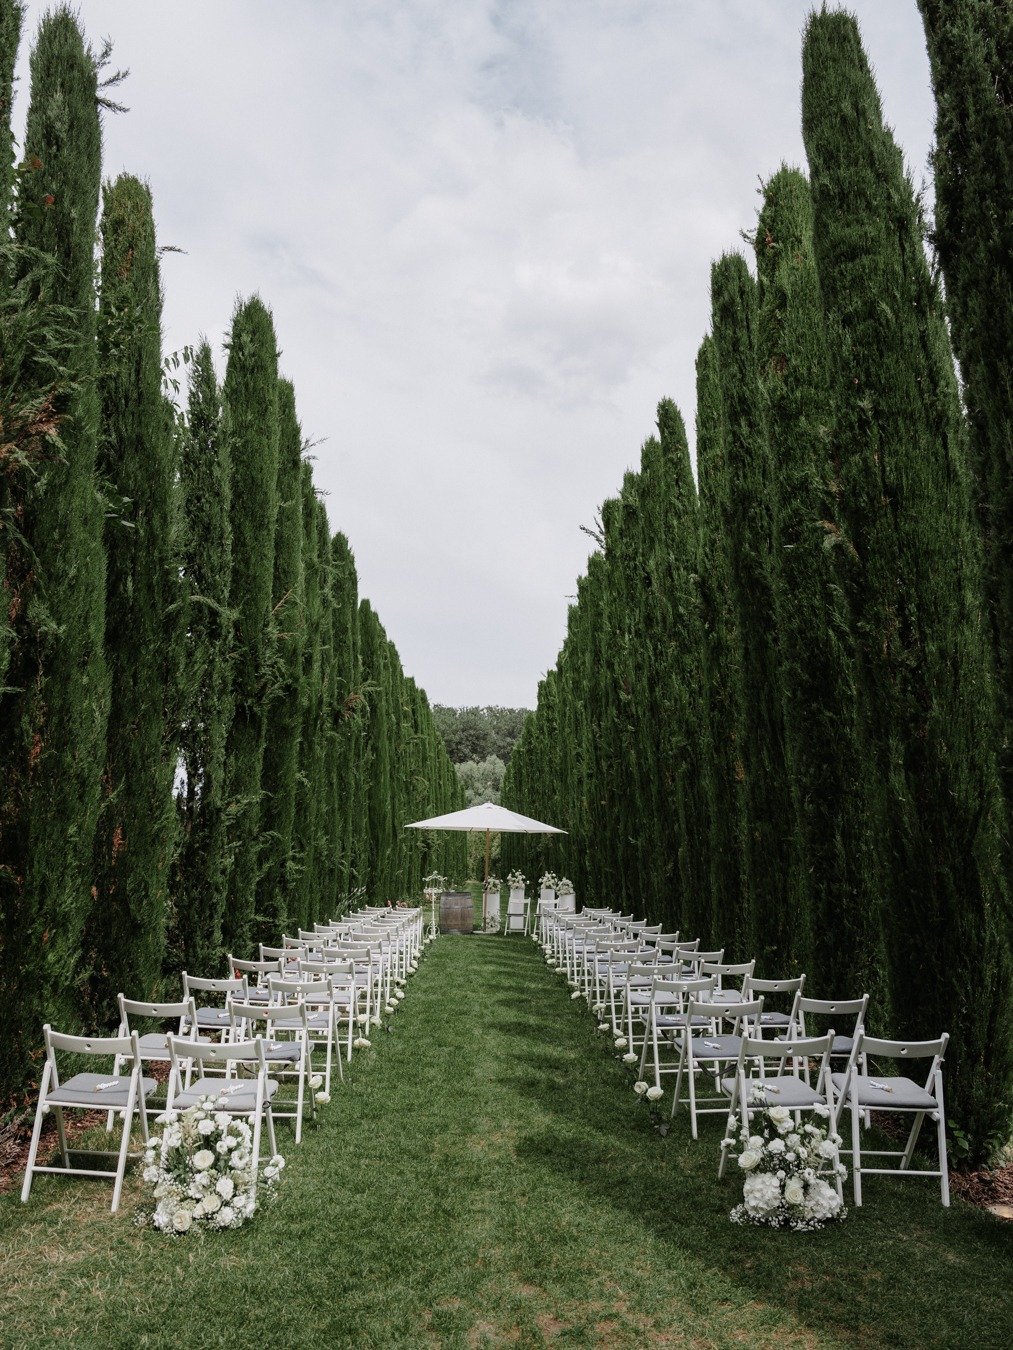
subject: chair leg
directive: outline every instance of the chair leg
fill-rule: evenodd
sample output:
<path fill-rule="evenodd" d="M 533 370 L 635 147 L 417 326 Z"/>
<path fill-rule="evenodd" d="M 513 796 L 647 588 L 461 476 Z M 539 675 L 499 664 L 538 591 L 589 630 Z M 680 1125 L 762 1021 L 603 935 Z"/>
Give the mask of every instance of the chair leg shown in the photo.
<path fill-rule="evenodd" d="M 941 1108 L 937 1115 L 937 1134 L 940 1170 L 941 1202 L 944 1207 L 949 1207 L 950 1200 L 944 1112 Z"/>
<path fill-rule="evenodd" d="M 686 1046 L 684 1040 L 681 1050 L 677 1073 L 672 1109 L 670 1118 L 674 1118 L 681 1101 L 681 1086 L 686 1060 Z"/>
<path fill-rule="evenodd" d="M 736 1073 L 733 1085 L 720 1155 L 718 1178 L 723 1179 L 727 1165 L 727 1160 L 730 1148 L 727 1142 L 731 1139 L 731 1135 L 735 1125 L 737 1105 L 737 1101 L 739 1094 L 739 1077 Z"/>
<path fill-rule="evenodd" d="M 272 1157 L 278 1153 L 277 1147 L 274 1122 L 273 1111 L 271 1104 L 267 1102 L 265 1110 L 268 1132 L 268 1138 L 272 1153 Z"/>
<path fill-rule="evenodd" d="M 694 1140 L 698 1140 L 698 1128 L 695 1090 L 696 1064 L 690 1059 L 687 1065 L 687 1072 L 689 1095 L 689 1104 L 691 1123 L 691 1136 Z M 691 1036 L 691 1031 L 687 1030 L 687 1036 Z"/>
<path fill-rule="evenodd" d="M 119 1207 L 129 1148 L 130 1135 L 138 1089 L 139 1068 L 136 1067 L 131 1076 L 126 1107 L 123 1113 L 122 1136 L 115 1177 L 113 1197 L 110 1211 L 115 1213 Z"/>
<path fill-rule="evenodd" d="M 40 1092 L 21 1195 L 22 1204 L 28 1202 L 39 1145 L 44 1115 L 44 1105 L 51 1074 L 51 1068 L 47 1059 L 40 1088 Z"/>
<path fill-rule="evenodd" d="M 917 1112 L 915 1117 L 906 1147 L 898 1170 L 905 1171 L 909 1168 L 913 1154 L 925 1117 L 926 1112 Z"/>
<path fill-rule="evenodd" d="M 851 1113 L 852 1151 L 852 1169 L 854 1200 L 856 1207 L 862 1207 L 861 1152 L 860 1125 L 860 1114 L 857 1101 L 857 1089 L 854 1084 L 852 1088 Z"/>
<path fill-rule="evenodd" d="M 54 1106 L 53 1110 L 56 1121 L 61 1158 L 64 1167 L 69 1167 L 70 1164 L 67 1143 L 63 1110 L 62 1106 Z"/>
<path fill-rule="evenodd" d="M 295 1135 L 295 1142 L 297 1146 L 301 1141 L 305 1091 L 305 1087 L 308 1070 L 306 1048 L 306 1039 L 302 1043 L 298 1072 Z M 313 1113 L 315 1116 L 315 1095 L 311 1099 L 313 1103 Z"/>

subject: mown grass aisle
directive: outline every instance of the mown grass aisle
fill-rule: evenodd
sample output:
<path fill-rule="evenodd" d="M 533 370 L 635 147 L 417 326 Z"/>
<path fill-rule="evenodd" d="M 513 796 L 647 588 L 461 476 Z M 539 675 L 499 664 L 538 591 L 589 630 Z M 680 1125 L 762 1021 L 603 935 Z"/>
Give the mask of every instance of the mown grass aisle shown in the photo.
<path fill-rule="evenodd" d="M 142 1190 L 135 1171 L 120 1216 L 109 1216 L 107 1186 L 40 1178 L 26 1209 L 9 1193 L 0 1203 L 0 1344 L 17 1346 L 71 1339 L 76 1346 L 358 1345 L 379 1346 L 519 1344 L 753 1346 L 1002 1346 L 1010 1342 L 1010 1231 L 991 1217 L 959 1205 L 943 1212 L 928 1185 L 871 1183 L 867 1207 L 836 1229 L 813 1235 L 772 1234 L 727 1223 L 739 1183 L 715 1180 L 719 1124 L 713 1120 L 696 1146 L 682 1128 L 661 1140 L 583 1012 L 524 939 L 443 938 L 430 949 L 389 1032 L 373 1032 L 374 1051 L 355 1059 L 349 1080 L 298 1150 L 283 1126 L 278 1141 L 289 1162 L 277 1202 L 240 1232 L 174 1240 L 134 1227 L 129 1216 Z"/>

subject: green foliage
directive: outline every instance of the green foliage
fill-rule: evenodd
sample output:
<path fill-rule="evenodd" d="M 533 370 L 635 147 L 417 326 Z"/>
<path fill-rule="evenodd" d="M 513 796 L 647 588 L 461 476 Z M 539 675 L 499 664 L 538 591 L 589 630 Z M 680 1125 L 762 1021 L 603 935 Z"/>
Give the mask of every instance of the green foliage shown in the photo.
<path fill-rule="evenodd" d="M 497 755 L 490 755 L 481 761 L 466 761 L 455 766 L 465 794 L 465 805 L 469 807 L 489 801 L 499 804 L 506 764 Z"/>
<path fill-rule="evenodd" d="M 453 763 L 462 764 L 469 761 L 480 762 L 493 755 L 508 765 L 513 747 L 520 733 L 528 710 L 506 708 L 499 706 L 473 706 L 458 708 L 437 704 L 432 707 L 432 715 Z"/>
<path fill-rule="evenodd" d="M 13 99 L 14 70 L 20 41 L 24 12 L 24 7 L 20 0 L 0 0 L 0 242 L 6 244 L 10 227 L 15 177 L 14 163 L 15 159 L 11 119 Z"/>
<path fill-rule="evenodd" d="M 180 557 L 184 596 L 183 707 L 178 739 L 184 781 L 177 798 L 181 840 L 172 887 L 174 904 L 168 956 L 169 967 L 199 972 L 219 969 L 222 952 L 222 928 L 231 855 L 227 840 L 226 773 L 226 743 L 233 712 L 231 665 L 232 624 L 229 606 L 232 566 L 230 446 L 222 428 L 221 403 L 210 346 L 203 341 L 196 350 L 190 374 L 188 417 L 182 431 L 180 471 L 181 538 Z"/>
<path fill-rule="evenodd" d="M 101 506 L 95 483 L 98 413 L 93 251 L 100 182 L 100 144 L 95 63 L 68 8 L 61 8 L 43 18 L 31 60 L 31 96 L 24 140 L 28 170 L 21 178 L 16 215 L 18 257 L 14 281 L 22 304 L 66 313 L 68 343 L 59 356 L 70 378 L 54 381 L 53 355 L 42 350 L 29 354 L 20 369 L 29 391 L 53 389 L 51 416 L 59 419 L 62 454 L 49 456 L 18 477 L 8 510 L 17 530 L 16 557 L 8 553 L 5 579 L 19 599 L 4 690 L 0 698 L 0 776 L 4 784 L 0 825 L 0 1078 L 8 1088 L 22 1082 L 44 1018 L 67 1027 L 77 1022 L 80 989 L 87 972 L 81 961 L 81 935 L 89 907 L 92 850 L 99 799 L 109 694 L 103 646 L 105 585 Z"/>
<path fill-rule="evenodd" d="M 181 664 L 180 589 L 176 510 L 177 442 L 161 395 L 161 297 L 151 197 L 147 186 L 125 174 L 106 188 L 101 226 L 102 257 L 99 335 L 101 421 L 98 466 L 108 505 L 105 524 L 106 586 L 105 650 L 111 678 L 111 702 L 93 870 L 93 904 L 86 936 L 94 969 L 92 992 L 98 1008 L 110 1008 L 121 989 L 130 997 L 156 997 L 161 980 L 166 924 L 169 872 L 175 850 L 177 817 L 172 795 L 176 763 Z"/>
<path fill-rule="evenodd" d="M 288 380 L 280 381 L 278 396 L 279 443 L 278 448 L 278 509 L 275 533 L 273 603 L 271 612 L 274 652 L 262 777 L 263 802 L 262 821 L 263 850 L 257 893 L 255 937 L 267 942 L 288 929 L 289 898 L 293 890 L 293 837 L 302 713 L 303 646 L 305 629 L 304 604 L 302 438 L 296 414 L 294 389 Z"/>
<path fill-rule="evenodd" d="M 928 46 L 936 104 L 936 143 L 933 157 L 935 214 L 934 247 L 945 278 L 949 329 L 962 374 L 975 505 L 982 528 L 986 610 L 995 642 L 1001 727 L 1001 755 L 1007 810 L 1013 801 L 1013 513 L 1013 266 L 1013 135 L 1010 124 L 1013 101 L 1013 14 L 1007 4 L 990 0 L 919 0 Z"/>
<path fill-rule="evenodd" d="M 231 460 L 232 576 L 229 602 L 234 621 L 233 691 L 234 709 L 226 750 L 232 860 L 223 930 L 226 945 L 238 954 L 246 952 L 252 939 L 256 888 L 261 867 L 262 770 L 275 650 L 273 604 L 275 530 L 278 511 L 278 475 L 279 447 L 277 346 L 271 314 L 258 297 L 238 304 L 233 320 L 223 392 L 223 413 Z"/>

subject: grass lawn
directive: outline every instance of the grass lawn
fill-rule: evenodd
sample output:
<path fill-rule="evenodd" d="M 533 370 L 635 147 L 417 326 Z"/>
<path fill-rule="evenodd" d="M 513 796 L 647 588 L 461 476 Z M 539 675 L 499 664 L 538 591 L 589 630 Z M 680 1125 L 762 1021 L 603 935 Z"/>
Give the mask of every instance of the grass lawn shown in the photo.
<path fill-rule="evenodd" d="M 695 1145 L 683 1120 L 668 1138 L 658 1137 L 582 1002 L 576 1004 L 523 938 L 443 937 L 429 949 L 400 1012 L 353 1061 L 349 1077 L 297 1151 L 284 1124 L 278 1142 L 289 1162 L 276 1202 L 239 1232 L 171 1239 L 133 1224 L 142 1189 L 136 1171 L 128 1181 L 120 1214 L 109 1215 L 110 1188 L 104 1183 L 39 1177 L 27 1208 L 12 1193 L 0 1198 L 0 1344 L 124 1347 L 520 1345 L 750 1347 L 1005 1347 L 1013 1343 L 1013 1230 L 991 1215 L 957 1203 L 946 1212 L 932 1183 L 870 1178 L 866 1206 L 820 1234 L 797 1235 L 733 1226 L 726 1216 L 742 1192 L 738 1177 L 716 1181 L 720 1118 L 706 1118 Z"/>

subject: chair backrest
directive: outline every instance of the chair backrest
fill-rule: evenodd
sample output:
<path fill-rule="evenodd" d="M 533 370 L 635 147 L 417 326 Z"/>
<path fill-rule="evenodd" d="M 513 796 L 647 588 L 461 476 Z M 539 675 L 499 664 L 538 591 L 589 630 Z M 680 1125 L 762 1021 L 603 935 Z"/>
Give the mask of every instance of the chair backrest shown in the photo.
<path fill-rule="evenodd" d="M 804 987 L 805 975 L 801 975 L 790 979 L 772 980 L 760 979 L 750 976 L 745 987 L 749 993 L 762 993 L 766 995 L 800 994 Z"/>
<path fill-rule="evenodd" d="M 734 1003 L 718 1003 L 707 1000 L 690 998 L 686 1009 L 689 1019 L 696 1017 L 710 1018 L 720 1022 L 728 1021 L 734 1024 L 737 1032 L 741 1033 L 743 1023 L 747 1031 L 751 1024 L 758 1036 L 764 1001 L 761 996 L 759 999 Z M 687 1033 L 692 1030 L 690 1019 L 687 1023 Z"/>
<path fill-rule="evenodd" d="M 261 943 L 259 949 L 261 961 L 276 959 L 284 960 L 290 958 L 291 952 L 289 948 L 281 947 L 272 947 Z"/>
<path fill-rule="evenodd" d="M 191 976 L 184 970 L 182 976 L 183 986 L 185 995 L 190 996 L 193 992 L 219 994 L 224 996 L 233 995 L 239 995 L 245 999 L 248 992 L 248 981 L 244 975 L 237 978 L 215 979 Z"/>
<path fill-rule="evenodd" d="M 248 976 L 255 976 L 259 984 L 263 977 L 272 973 L 281 973 L 283 966 L 282 958 L 264 959 L 257 961 L 239 959 L 230 954 L 228 958 L 228 964 L 235 977 Z"/>
<path fill-rule="evenodd" d="M 851 1036 L 857 1036 L 859 1029 L 864 1027 L 869 995 L 865 994 L 861 998 L 845 1000 L 825 1000 L 802 997 L 797 995 L 797 1003 L 799 1032 L 803 1036 L 807 1035 L 805 1018 L 807 1014 L 819 1017 L 829 1017 L 838 1034 L 847 1034 L 848 1022 L 852 1025 Z"/>
<path fill-rule="evenodd" d="M 907 1061 L 932 1059 L 925 1082 L 927 1091 L 933 1092 L 937 1077 L 937 1072 L 943 1062 L 949 1039 L 949 1033 L 945 1033 L 937 1039 L 924 1042 L 883 1040 L 866 1036 L 860 1027 L 857 1038 L 857 1053 L 866 1055 L 867 1059 L 890 1059 L 902 1062 Z"/>
<path fill-rule="evenodd" d="M 674 979 L 656 976 L 652 988 L 652 1003 L 664 1005 L 677 1004 L 682 1005 L 687 998 L 699 993 L 712 993 L 716 983 L 714 976 L 686 979 Z M 711 1015 L 713 1010 L 709 1009 L 707 1015 Z"/>
<path fill-rule="evenodd" d="M 701 975 L 714 975 L 717 979 L 717 988 L 722 990 L 724 979 L 740 979 L 745 981 L 752 975 L 755 965 L 755 960 L 743 963 L 732 963 L 701 961 L 699 966 Z"/>
<path fill-rule="evenodd" d="M 46 1052 L 55 1066 L 55 1052 L 59 1051 L 84 1056 L 121 1056 L 132 1057 L 138 1053 L 138 1045 L 136 1033 L 111 1037 L 80 1036 L 56 1032 L 47 1023 L 43 1029 Z"/>
<path fill-rule="evenodd" d="M 766 1040 L 761 1037 L 743 1036 L 740 1063 L 745 1059 L 755 1059 L 763 1061 L 776 1061 L 781 1072 L 788 1060 L 822 1059 L 821 1080 L 825 1072 L 834 1034 L 832 1030 L 823 1036 L 780 1041 Z"/>
<path fill-rule="evenodd" d="M 264 1024 L 264 1034 L 270 1038 L 272 1022 L 284 1018 L 286 1031 L 295 1030 L 291 1024 L 293 1016 L 302 1024 L 302 1031 L 307 1031 L 307 1004 L 302 1001 L 292 1005 L 274 1004 L 244 1004 L 230 999 L 228 1005 L 233 1028 L 252 1027 L 261 1022 Z"/>
<path fill-rule="evenodd" d="M 257 1063 L 262 1071 L 267 1072 L 262 1038 L 258 1036 L 250 1040 L 212 1043 L 170 1036 L 168 1041 L 174 1072 L 179 1072 L 178 1058 L 185 1063 L 192 1062 L 204 1064 L 226 1065 L 230 1063 Z"/>
<path fill-rule="evenodd" d="M 269 990 L 272 997 L 276 996 L 280 1002 L 303 1001 L 311 1003 L 329 1003 L 332 998 L 332 981 L 329 976 L 307 979 L 288 979 L 276 976 L 269 976 Z"/>
<path fill-rule="evenodd" d="M 190 1038 L 196 1038 L 198 1033 L 196 1002 L 192 996 L 178 1002 L 151 1002 L 126 999 L 121 992 L 117 996 L 120 1018 L 120 1036 L 129 1035 L 132 1029 L 130 1023 L 131 1018 L 154 1020 L 159 1022 L 177 1021 L 177 1034 L 181 1036 L 186 1032 Z"/>

